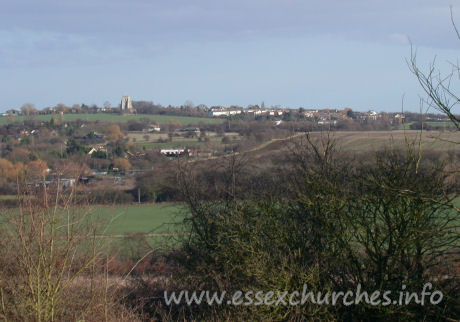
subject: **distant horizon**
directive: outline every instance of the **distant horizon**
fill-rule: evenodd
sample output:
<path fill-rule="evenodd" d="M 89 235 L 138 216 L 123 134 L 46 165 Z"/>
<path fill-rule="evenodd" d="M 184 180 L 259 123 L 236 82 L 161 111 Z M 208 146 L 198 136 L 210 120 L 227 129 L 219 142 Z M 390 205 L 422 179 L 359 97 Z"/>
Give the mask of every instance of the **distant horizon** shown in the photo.
<path fill-rule="evenodd" d="M 380 113 L 420 113 L 420 110 L 416 111 L 413 111 L 406 109 L 398 111 L 388 111 L 378 110 L 373 108 L 363 109 L 356 109 L 350 106 L 326 107 L 311 107 L 305 106 L 293 107 L 275 106 L 267 105 L 264 101 L 265 105 L 264 109 L 284 109 L 297 110 L 301 108 L 308 110 L 323 110 L 328 109 L 332 110 L 336 109 L 339 110 L 350 109 L 355 112 L 363 112 L 374 111 Z M 70 104 L 58 103 L 52 106 L 38 107 L 34 104 L 30 102 L 24 103 L 34 105 L 36 109 L 40 112 L 47 108 L 54 108 L 60 104 L 64 104 L 68 108 L 72 108 L 73 105 L 77 105 L 91 107 L 95 105 L 99 108 L 104 108 L 104 104 L 108 101 L 106 101 L 102 104 L 91 103 L 91 104 L 81 102 L 83 103 L 74 103 Z M 217 107 L 231 108 L 232 106 L 237 107 L 244 109 L 247 109 L 251 106 L 259 106 L 261 109 L 261 103 L 249 104 L 245 106 L 234 104 L 228 105 L 226 106 L 221 104 L 216 105 L 196 104 L 192 105 L 195 107 L 199 105 L 204 105 L 208 108 Z M 151 102 L 164 108 L 168 108 L 170 106 L 174 108 L 178 108 L 185 104 L 178 105 L 174 105 L 170 104 L 166 105 L 154 102 L 151 100 L 136 100 L 131 97 L 133 103 L 140 102 Z M 433 108 L 431 108 L 428 112 L 424 111 L 422 112 L 425 113 L 439 115 L 446 115 Z M 111 104 L 110 109 L 120 109 L 120 103 L 116 104 Z M 10 109 L 10 108 L 3 111 L 0 110 L 0 113 L 4 113 Z M 20 111 L 22 104 L 19 108 L 11 108 Z"/>

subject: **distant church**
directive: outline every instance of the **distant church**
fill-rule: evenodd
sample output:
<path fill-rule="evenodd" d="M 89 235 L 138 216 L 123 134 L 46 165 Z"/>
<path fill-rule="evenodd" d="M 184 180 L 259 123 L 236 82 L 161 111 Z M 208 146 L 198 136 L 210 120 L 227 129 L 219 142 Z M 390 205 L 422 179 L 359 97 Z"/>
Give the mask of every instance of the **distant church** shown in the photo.
<path fill-rule="evenodd" d="M 131 97 L 129 96 L 122 96 L 121 102 L 120 109 L 121 114 L 126 114 L 135 112 L 135 111 L 132 105 Z"/>

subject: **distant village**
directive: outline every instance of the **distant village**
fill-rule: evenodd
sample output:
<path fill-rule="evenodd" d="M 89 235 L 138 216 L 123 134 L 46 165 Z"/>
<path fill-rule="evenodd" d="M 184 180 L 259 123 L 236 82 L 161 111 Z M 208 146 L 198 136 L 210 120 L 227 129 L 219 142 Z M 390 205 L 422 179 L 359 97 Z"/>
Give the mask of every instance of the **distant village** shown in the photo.
<path fill-rule="evenodd" d="M 261 116 L 281 117 L 287 113 L 291 112 L 295 112 L 307 119 L 313 120 L 320 124 L 337 124 L 338 121 L 355 119 L 362 120 L 377 120 L 380 118 L 392 118 L 398 122 L 402 122 L 405 117 L 403 113 L 379 113 L 373 110 L 369 110 L 368 112 L 358 112 L 354 111 L 350 108 L 345 108 L 341 110 L 337 109 L 331 109 L 327 108 L 323 109 L 310 109 L 300 108 L 296 110 L 288 109 L 275 109 L 259 108 L 258 106 L 255 108 L 237 108 L 215 107 L 209 108 L 208 113 L 213 117 L 226 117 L 238 115 Z"/>
<path fill-rule="evenodd" d="M 146 191 L 143 173 L 156 170 L 156 176 L 164 176 L 163 168 L 171 167 L 171 160 L 185 158 L 195 161 L 205 161 L 257 150 L 279 140 L 286 140 L 307 132 L 330 131 L 388 131 L 405 129 L 420 130 L 421 115 L 417 113 L 387 113 L 370 110 L 366 112 L 354 111 L 350 108 L 337 109 L 331 108 L 315 109 L 299 108 L 265 107 L 264 103 L 247 107 L 194 105 L 190 102 L 180 106 L 163 106 L 149 102 L 132 100 L 130 96 L 122 96 L 119 106 L 113 107 L 107 102 L 101 107 L 95 105 L 75 104 L 71 106 L 60 104 L 39 110 L 32 104 L 24 104 L 20 109 L 10 109 L 0 115 L 0 188 L 13 193 L 17 177 L 23 177 L 31 187 L 38 187 L 44 181 L 48 186 L 59 177 L 62 189 L 78 185 L 84 190 L 91 190 L 94 195 L 109 191 L 114 195 L 126 197 L 130 201 L 132 197 L 139 198 L 137 190 Z M 422 116 L 425 122 L 422 128 L 443 131 L 450 123 L 445 115 L 427 114 Z M 147 198 L 161 199 L 157 193 Z M 105 194 L 101 199 L 112 197 Z"/>
<path fill-rule="evenodd" d="M 405 118 L 405 113 L 378 112 L 370 108 L 367 112 L 360 112 L 347 108 L 340 109 L 336 108 L 305 108 L 301 107 L 296 109 L 276 107 L 265 107 L 263 101 L 261 105 L 250 105 L 245 108 L 237 106 L 215 106 L 209 107 L 203 104 L 192 106 L 188 105 L 163 107 L 149 102 L 133 102 L 130 96 L 123 96 L 119 107 L 111 107 L 110 103 L 106 102 L 102 108 L 96 105 L 75 104 L 71 106 L 67 106 L 64 104 L 58 104 L 54 107 L 47 107 L 41 110 L 37 110 L 32 104 L 25 104 L 19 109 L 10 109 L 1 114 L 1 116 L 12 118 L 15 116 L 50 115 L 56 115 L 86 113 L 118 113 L 122 115 L 137 114 L 135 113 L 144 114 L 146 111 L 139 111 L 135 106 L 139 104 L 156 106 L 158 114 L 168 114 L 190 116 L 194 115 L 203 117 L 224 118 L 253 117 L 251 118 L 265 117 L 282 120 L 289 120 L 288 116 L 294 114 L 298 117 L 323 125 L 327 124 L 336 125 L 339 121 L 350 120 L 366 121 L 389 120 L 397 124 L 403 123 Z M 448 118 L 442 114 L 430 114 L 425 117 L 425 121 L 448 121 Z M 145 114 L 157 114 L 148 112 Z"/>

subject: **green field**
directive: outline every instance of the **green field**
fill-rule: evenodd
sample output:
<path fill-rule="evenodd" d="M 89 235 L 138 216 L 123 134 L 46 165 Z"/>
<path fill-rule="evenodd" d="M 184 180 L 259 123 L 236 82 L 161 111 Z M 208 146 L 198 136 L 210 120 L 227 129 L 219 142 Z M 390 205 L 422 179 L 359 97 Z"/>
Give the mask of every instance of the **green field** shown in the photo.
<path fill-rule="evenodd" d="M 189 148 L 198 147 L 202 148 L 205 147 L 208 149 L 213 150 L 223 146 L 222 141 L 223 137 L 217 136 L 215 132 L 206 132 L 206 140 L 200 140 L 196 137 L 185 137 L 182 135 L 176 135 L 172 137 L 170 142 L 167 133 L 154 133 L 132 132 L 128 132 L 127 136 L 130 141 L 136 144 L 139 148 L 151 149 L 174 148 L 178 147 Z M 235 143 L 241 139 L 240 134 L 230 132 L 225 134 L 225 136 L 230 138 L 230 142 Z M 157 142 L 161 139 L 166 142 Z"/>
<path fill-rule="evenodd" d="M 152 249 L 165 249 L 177 246 L 180 236 L 176 236 L 181 233 L 180 224 L 183 218 L 185 209 L 182 205 L 142 204 L 138 205 L 95 206 L 88 209 L 99 226 L 99 236 L 104 237 L 109 252 L 116 254 L 125 253 L 139 252 L 142 248 L 143 243 L 147 243 Z"/>
<path fill-rule="evenodd" d="M 170 204 L 141 204 L 139 205 L 119 205 L 109 206 L 99 205 L 91 206 L 84 210 L 98 227 L 98 236 L 102 237 L 109 250 L 116 253 L 121 251 L 130 245 L 138 243 L 143 240 L 151 247 L 165 249 L 178 246 L 178 241 L 181 237 L 181 223 L 186 213 L 186 209 L 184 205 Z M 460 197 L 455 200 L 456 207 L 460 207 Z M 460 225 L 460 217 L 458 221 Z"/>
<path fill-rule="evenodd" d="M 176 247 L 183 235 L 182 225 L 181 224 L 185 214 L 185 207 L 180 205 L 170 204 L 142 204 L 138 205 L 116 205 L 110 206 L 98 205 L 81 208 L 75 208 L 70 212 L 72 216 L 76 215 L 76 218 L 83 218 L 82 224 L 92 229 L 96 228 L 96 236 L 102 251 L 125 256 L 132 256 L 133 252 L 145 252 L 149 249 L 168 249 Z M 11 209 L 4 211 L 0 210 L 0 225 L 7 225 L 2 228 L 11 225 L 4 219 L 10 216 L 14 216 L 18 213 L 18 209 Z"/>
<path fill-rule="evenodd" d="M 0 195 L 0 200 L 16 200 L 17 198 L 17 196 L 15 195 Z"/>
<path fill-rule="evenodd" d="M 173 140 L 172 142 L 152 142 L 136 143 L 139 147 L 147 149 L 155 149 L 178 148 L 180 147 L 185 148 L 206 148 L 212 150 L 214 150 L 225 145 L 221 143 L 222 138 L 216 137 L 217 138 L 212 138 L 207 142 L 203 141 L 199 141 L 195 139 L 190 140 L 184 139 Z M 237 142 L 236 140 L 232 140 L 233 143 Z"/>
<path fill-rule="evenodd" d="M 101 205 L 87 206 L 80 208 L 72 208 L 69 213 L 76 218 L 86 217 L 84 222 L 92 226 L 96 227 L 97 234 L 101 236 L 110 236 L 119 237 L 126 235 L 141 233 L 146 234 L 172 234 L 177 233 L 180 229 L 178 225 L 183 219 L 186 209 L 183 205 L 175 204 L 166 203 L 162 204 L 142 204 L 120 205 Z M 20 211 L 16 208 L 0 209 L 0 214 L 16 215 Z M 6 196 L 0 196 L 2 200 L 12 198 L 8 195 Z M 67 211 L 61 213 L 66 216 Z"/>
<path fill-rule="evenodd" d="M 153 142 L 137 143 L 138 146 L 147 149 L 159 149 L 176 148 L 183 147 L 183 148 L 187 147 L 188 148 L 202 146 L 208 143 L 203 141 L 201 142 L 195 140 L 181 141 L 183 140 L 179 141 L 165 142 L 158 143 L 160 142 Z"/>
<path fill-rule="evenodd" d="M 426 125 L 434 127 L 440 127 L 446 129 L 455 129 L 455 125 L 451 122 L 447 121 L 446 122 L 438 121 L 426 121 L 425 124 Z M 396 129 L 400 130 L 407 129 L 405 130 L 410 130 L 410 126 L 416 122 L 406 122 L 408 123 L 401 124 L 396 126 Z"/>
<path fill-rule="evenodd" d="M 98 113 L 94 114 L 63 114 L 63 121 L 74 121 L 78 120 L 87 121 L 100 121 L 118 123 L 127 122 L 131 120 L 135 120 L 148 119 L 159 124 L 165 124 L 175 122 L 179 123 L 183 125 L 205 123 L 205 124 L 214 123 L 223 123 L 222 119 L 209 118 L 191 117 L 180 116 L 162 115 L 141 114 L 123 115 L 108 113 Z M 25 120 L 50 121 L 52 117 L 51 115 L 37 115 L 35 116 L 17 116 L 13 117 L 13 122 L 22 122 Z M 5 116 L 0 116 L 0 125 L 4 125 L 9 123 L 9 117 Z M 59 120 L 61 116 L 58 115 L 55 117 Z"/>
<path fill-rule="evenodd" d="M 103 235 L 124 235 L 136 233 L 157 234 L 172 234 L 177 233 L 180 229 L 177 224 L 182 221 L 186 209 L 183 205 L 144 204 L 139 205 L 132 205 L 128 206 L 124 205 L 116 206 L 98 206 L 90 207 L 91 213 L 106 223 L 107 230 Z M 460 208 L 460 197 L 453 202 Z"/>
<path fill-rule="evenodd" d="M 455 126 L 452 122 L 448 121 L 444 122 L 440 121 L 428 121 L 424 124 L 432 126 L 441 127 L 448 129 L 455 129 Z"/>
<path fill-rule="evenodd" d="M 89 213 L 100 223 L 102 235 L 108 235 L 112 236 L 133 234 L 137 233 L 154 234 L 163 234 L 174 233 L 178 229 L 176 224 L 182 220 L 185 208 L 179 205 L 173 205 L 169 204 L 165 205 L 151 204 L 142 204 L 138 205 L 93 206 L 88 209 Z"/>

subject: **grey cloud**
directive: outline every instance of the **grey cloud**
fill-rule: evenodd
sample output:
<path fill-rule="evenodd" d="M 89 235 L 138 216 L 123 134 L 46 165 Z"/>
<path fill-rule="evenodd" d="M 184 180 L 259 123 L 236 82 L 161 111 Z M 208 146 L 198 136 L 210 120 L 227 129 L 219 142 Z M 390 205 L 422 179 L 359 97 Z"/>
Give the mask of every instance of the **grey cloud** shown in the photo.
<path fill-rule="evenodd" d="M 250 31 L 263 35 L 291 34 L 295 35 L 310 34 L 335 33 L 351 37 L 384 38 L 388 34 L 402 30 L 406 33 L 413 33 L 413 37 L 421 38 L 444 32 L 446 28 L 451 1 L 440 0 L 436 1 L 380 1 L 358 0 L 302 1 L 298 0 L 276 1 L 272 0 L 192 1 L 157 1 L 133 0 L 65 1 L 61 0 L 27 1 L 9 2 L 0 13 L 0 25 L 4 30 L 13 26 L 23 29 L 38 29 L 62 32 L 132 35 L 151 35 L 157 38 L 174 36 L 180 38 L 192 35 L 199 38 L 200 32 L 226 38 L 237 37 Z M 456 0 L 453 4 L 460 7 L 460 1 Z M 426 44 L 435 39 L 425 39 Z"/>
<path fill-rule="evenodd" d="M 149 0 L 81 0 L 77 1 L 61 0 L 17 0 L 4 2 L 0 15 L 0 53 L 5 61 L 22 59 L 27 62 L 27 56 L 33 56 L 34 51 L 46 53 L 56 59 L 67 57 L 78 60 L 81 54 L 96 60 L 108 54 L 121 59 L 152 54 L 159 48 L 164 49 L 172 44 L 186 41 L 199 42 L 226 40 L 235 41 L 263 37 L 296 37 L 334 35 L 345 39 L 357 41 L 403 44 L 409 39 L 416 45 L 444 48 L 459 48 L 449 21 L 449 4 L 454 4 L 460 22 L 460 0 L 385 1 L 355 0 L 304 1 L 298 0 L 234 0 L 230 1 L 190 0 L 153 1 Z"/>

